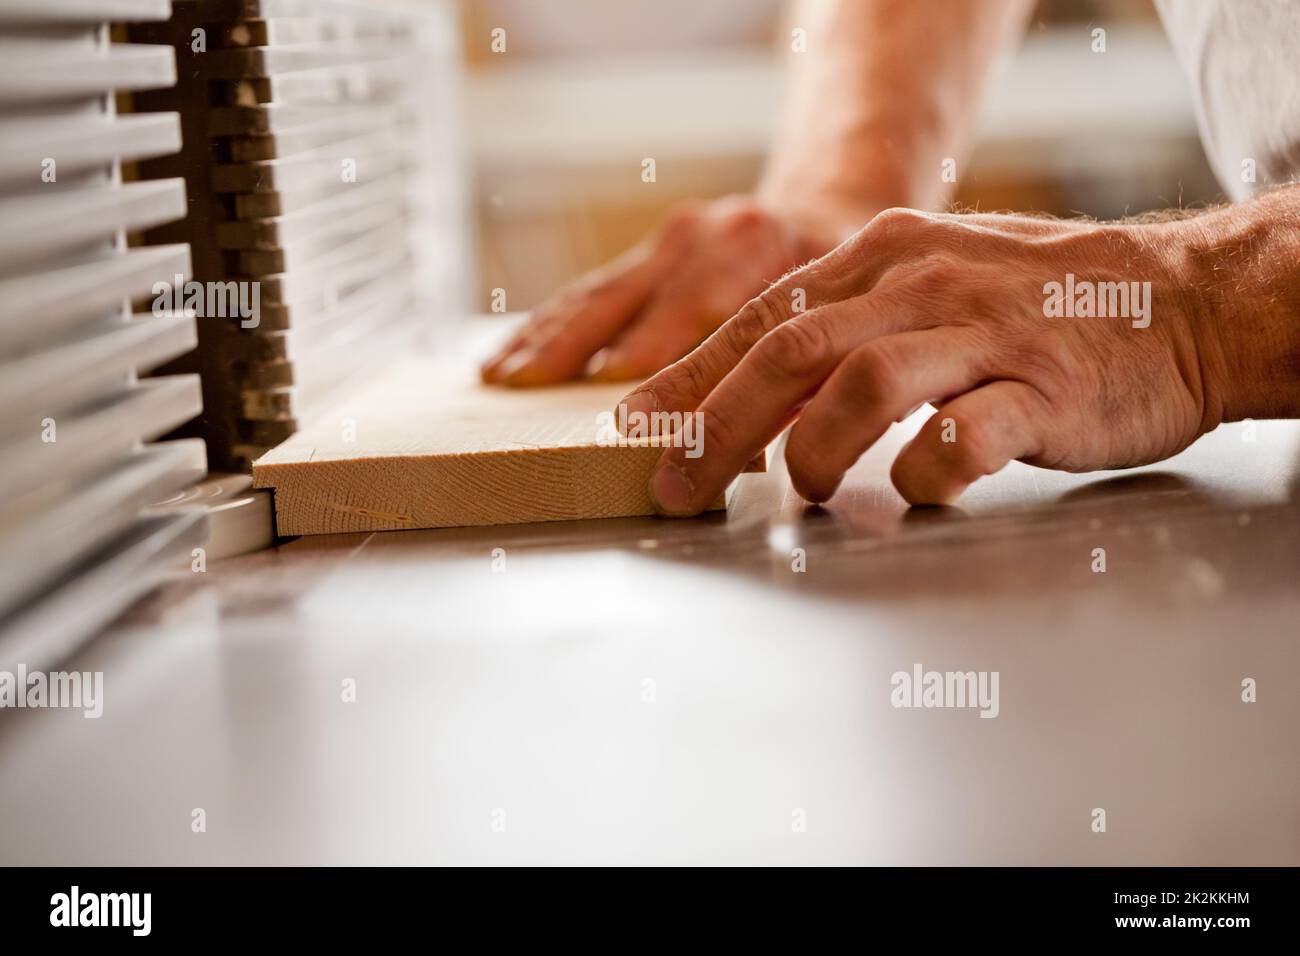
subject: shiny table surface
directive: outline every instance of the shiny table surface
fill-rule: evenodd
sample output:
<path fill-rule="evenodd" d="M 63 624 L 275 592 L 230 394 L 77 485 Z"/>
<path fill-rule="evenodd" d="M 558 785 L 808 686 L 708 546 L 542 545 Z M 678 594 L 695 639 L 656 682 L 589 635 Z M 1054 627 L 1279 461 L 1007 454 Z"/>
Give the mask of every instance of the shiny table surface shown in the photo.
<path fill-rule="evenodd" d="M 640 862 L 982 864 L 1300 864 L 1300 423 L 1225 426 L 1174 460 L 1127 474 L 1068 476 L 1017 465 L 972 487 L 956 508 L 908 510 L 886 478 L 892 456 L 920 419 L 895 426 L 824 509 L 802 505 L 775 455 L 769 473 L 742 477 L 727 513 L 686 521 L 640 519 L 295 539 L 267 552 L 214 563 L 151 599 L 67 666 L 105 672 L 104 716 L 94 721 L 73 710 L 0 713 L 0 862 L 12 864 Z M 999 714 L 891 706 L 891 675 L 919 664 L 926 670 L 999 672 Z M 1257 680 L 1257 702 L 1242 702 L 1243 679 Z M 192 831 L 194 809 L 203 808 L 207 832 Z M 1093 832 L 1094 809 L 1105 809 L 1106 832 Z M 1096 548 L 1105 549 L 1106 572 L 1094 572 Z"/>

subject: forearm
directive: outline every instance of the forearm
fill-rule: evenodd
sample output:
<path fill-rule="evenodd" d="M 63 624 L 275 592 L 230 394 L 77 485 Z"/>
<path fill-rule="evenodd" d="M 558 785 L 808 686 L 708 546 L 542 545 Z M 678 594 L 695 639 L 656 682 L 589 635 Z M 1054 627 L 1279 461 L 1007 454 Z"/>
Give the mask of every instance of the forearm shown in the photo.
<path fill-rule="evenodd" d="M 1300 417 L 1300 185 L 1273 190 L 1252 199 L 1213 210 L 1183 224 L 1170 223 L 1168 229 L 1190 226 L 1177 246 L 1187 291 L 1198 317 L 1200 357 L 1207 386 L 1207 413 L 1216 421 Z"/>
<path fill-rule="evenodd" d="M 945 158 L 961 159 L 976 118 L 984 80 L 992 63 L 1023 31 L 1033 0 L 965 0 L 937 5 L 910 0 L 799 0 L 790 24 L 806 31 L 806 52 L 790 52 L 789 85 L 773 151 L 759 190 L 760 200 L 793 216 L 823 221 L 843 238 L 881 209 L 893 206 L 934 207 L 946 200 L 950 186 L 941 175 Z"/>

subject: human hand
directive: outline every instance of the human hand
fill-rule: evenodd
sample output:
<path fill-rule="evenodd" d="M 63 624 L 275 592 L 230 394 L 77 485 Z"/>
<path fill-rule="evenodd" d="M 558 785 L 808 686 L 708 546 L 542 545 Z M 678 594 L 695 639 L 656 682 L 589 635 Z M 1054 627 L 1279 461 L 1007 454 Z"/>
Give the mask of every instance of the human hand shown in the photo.
<path fill-rule="evenodd" d="M 604 267 L 582 277 L 540 306 L 519 332 L 481 368 L 484 382 L 521 386 L 543 385 L 587 375 L 606 380 L 638 379 L 654 373 L 694 348 L 752 297 L 789 270 L 828 251 L 834 242 L 743 197 L 680 206 L 658 231 Z"/>
<path fill-rule="evenodd" d="M 1250 390 L 1279 366 L 1251 343 L 1280 343 L 1268 331 L 1297 318 L 1274 313 L 1297 304 L 1294 275 L 1284 296 L 1264 282 L 1251 294 L 1239 266 L 1251 241 L 1258 259 L 1261 233 L 1230 206 L 1227 212 L 1178 221 L 1111 224 L 992 215 L 931 215 L 903 209 L 886 210 L 833 252 L 790 275 L 755 298 L 691 354 L 651 378 L 625 399 L 626 412 L 699 412 L 700 455 L 688 458 L 680 447 L 667 449 L 651 482 L 651 496 L 664 514 L 695 514 L 716 498 L 754 455 L 794 420 L 784 453 L 793 485 L 810 502 L 830 499 L 848 468 L 896 421 L 929 400 L 939 409 L 896 458 L 891 479 L 911 504 L 949 503 L 978 477 L 994 473 L 1013 459 L 1068 472 L 1134 466 L 1171 456 L 1217 425 L 1268 403 Z M 1082 315 L 1082 289 L 1100 290 L 1107 317 Z"/>

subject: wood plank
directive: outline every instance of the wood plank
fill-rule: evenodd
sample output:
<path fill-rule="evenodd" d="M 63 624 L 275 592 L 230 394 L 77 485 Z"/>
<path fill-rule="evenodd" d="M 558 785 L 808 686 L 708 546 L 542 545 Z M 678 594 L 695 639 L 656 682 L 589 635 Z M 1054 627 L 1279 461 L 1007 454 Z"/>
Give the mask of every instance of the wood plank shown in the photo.
<path fill-rule="evenodd" d="M 624 446 L 599 442 L 598 415 L 612 410 L 629 386 L 580 384 L 522 392 L 479 385 L 468 364 L 416 357 L 397 367 L 386 379 L 367 388 L 253 463 L 254 486 L 274 488 L 278 532 L 284 535 L 466 526 L 645 515 L 653 512 L 646 485 L 661 452 L 659 440 Z"/>

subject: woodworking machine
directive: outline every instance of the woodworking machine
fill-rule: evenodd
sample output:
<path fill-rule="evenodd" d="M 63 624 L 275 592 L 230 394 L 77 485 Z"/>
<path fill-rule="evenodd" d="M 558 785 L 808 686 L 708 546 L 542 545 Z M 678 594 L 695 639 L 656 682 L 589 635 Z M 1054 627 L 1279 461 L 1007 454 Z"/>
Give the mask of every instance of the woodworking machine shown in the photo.
<path fill-rule="evenodd" d="M 251 489 L 249 462 L 298 431 L 342 389 L 439 332 L 429 318 L 465 312 L 471 269 L 459 129 L 457 24 L 449 5 L 425 4 L 418 12 L 334 0 L 7 0 L 0 7 L 0 373 L 0 565 L 0 663 L 55 661 L 173 570 L 203 571 L 208 560 L 264 547 L 274 535 L 269 492 Z"/>

